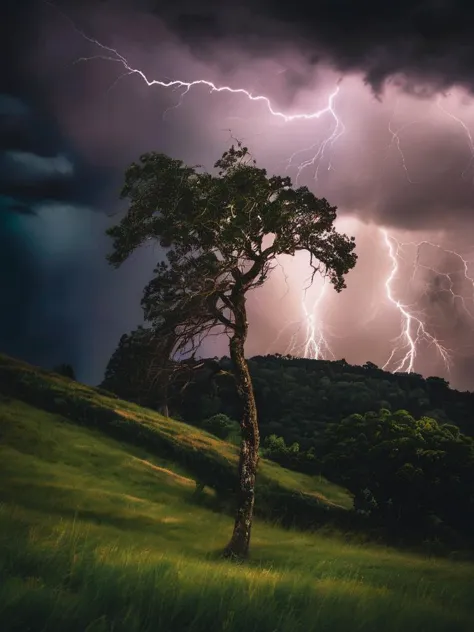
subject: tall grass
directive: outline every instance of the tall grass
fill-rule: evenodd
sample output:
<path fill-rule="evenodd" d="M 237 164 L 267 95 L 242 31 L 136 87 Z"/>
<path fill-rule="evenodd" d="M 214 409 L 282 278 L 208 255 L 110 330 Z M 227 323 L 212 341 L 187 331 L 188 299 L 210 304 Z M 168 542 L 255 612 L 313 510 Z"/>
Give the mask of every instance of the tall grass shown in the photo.
<path fill-rule="evenodd" d="M 464 631 L 473 630 L 474 618 L 467 608 L 468 601 L 448 597 L 419 578 L 417 585 L 410 590 L 395 589 L 382 580 L 378 585 L 367 582 L 362 574 L 354 570 L 343 576 L 330 564 L 297 570 L 257 563 L 240 566 L 214 559 L 188 560 L 177 551 L 167 552 L 146 547 L 146 541 L 125 548 L 117 541 L 99 543 L 81 523 L 68 523 L 58 527 L 46 538 L 32 528 L 26 529 L 17 512 L 3 510 L 1 518 L 0 573 L 7 578 L 0 587 L 0 618 L 3 632 L 23 631 L 40 632 L 155 632 L 159 631 L 188 632 L 233 631 L 264 632 L 294 632 L 362 630 L 366 632 Z"/>

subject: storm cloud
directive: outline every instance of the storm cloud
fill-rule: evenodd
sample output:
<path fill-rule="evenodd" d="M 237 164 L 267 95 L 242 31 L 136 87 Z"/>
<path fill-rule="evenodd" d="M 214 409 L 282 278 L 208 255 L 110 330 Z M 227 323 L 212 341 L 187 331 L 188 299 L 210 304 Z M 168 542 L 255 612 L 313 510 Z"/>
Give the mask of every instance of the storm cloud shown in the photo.
<path fill-rule="evenodd" d="M 286 170 L 288 158 L 296 151 L 303 162 L 312 156 L 299 150 L 314 147 L 334 122 L 329 115 L 314 121 L 295 121 L 285 126 L 271 117 L 263 104 L 250 102 L 241 95 L 222 94 L 209 96 L 205 87 L 197 87 L 185 95 L 183 89 L 148 88 L 139 75 L 131 77 L 117 55 L 88 41 L 79 31 L 118 51 L 132 67 L 142 70 L 148 78 L 161 81 L 203 79 L 269 97 L 274 108 L 291 115 L 322 108 L 337 84 L 341 86 L 334 106 L 345 127 L 344 136 L 332 147 L 331 169 L 321 161 L 316 190 L 310 168 L 301 172 L 299 181 L 337 204 L 342 212 L 355 214 L 362 219 L 404 229 L 446 228 L 447 208 L 450 228 L 472 219 L 474 147 L 469 130 L 474 122 L 467 62 L 462 62 L 474 45 L 467 37 L 466 15 L 461 19 L 462 3 L 372 3 L 328 2 L 302 3 L 242 2 L 236 7 L 223 3 L 177 3 L 90 2 L 67 16 L 48 4 L 42 13 L 41 48 L 31 50 L 30 66 L 49 92 L 45 97 L 62 131 L 89 164 L 123 170 L 141 152 L 158 147 L 185 160 L 211 166 L 226 139 L 226 128 L 253 147 L 256 157 L 272 171 Z M 436 25 L 446 22 L 448 26 L 440 38 Z M 459 24 L 459 38 L 453 41 L 454 25 Z M 293 178 L 298 174 L 297 165 L 287 171 Z M 465 67 L 464 79 L 458 74 Z"/>
<path fill-rule="evenodd" d="M 278 0 L 243 0 L 238 3 L 222 3 L 217 0 L 204 0 L 204 2 L 180 1 L 165 6 L 159 2 L 149 2 L 149 9 L 162 16 L 168 25 L 186 41 L 197 45 L 230 38 L 260 54 L 268 52 L 275 54 L 282 46 L 291 45 L 304 52 L 312 64 L 328 61 L 343 73 L 362 72 L 366 80 L 378 92 L 387 79 L 395 77 L 408 90 L 420 96 L 429 95 L 433 89 L 446 89 L 454 85 L 474 87 L 474 44 L 471 25 L 474 18 L 474 6 L 466 0 L 403 0 L 396 2 L 379 2 L 375 0 L 297 0 L 291 3 Z"/>
<path fill-rule="evenodd" d="M 472 258 L 474 159 L 473 131 L 474 41 L 469 30 L 474 7 L 458 2 L 351 2 L 347 0 L 285 3 L 257 0 L 238 3 L 110 0 L 106 2 L 25 3 L 29 10 L 14 10 L 15 40 L 5 31 L 10 56 L 0 58 L 5 80 L 0 99 L 0 192 L 9 215 L 2 226 L 11 239 L 15 228 L 20 249 L 29 234 L 30 249 L 21 266 L 31 266 L 28 311 L 41 302 L 41 318 L 35 329 L 52 331 L 49 346 L 36 356 L 43 362 L 74 360 L 83 370 L 82 378 L 96 382 L 121 333 L 134 327 L 140 319 L 139 298 L 157 255 L 147 251 L 118 272 L 108 270 L 104 260 L 109 245 L 103 230 L 123 208 L 118 197 L 126 166 L 147 150 L 157 150 L 208 169 L 235 138 L 243 139 L 260 165 L 272 172 L 286 174 L 338 207 L 343 229 L 356 234 L 360 259 L 342 296 L 327 294 L 320 323 L 329 337 L 334 355 L 358 363 L 370 360 L 383 365 L 400 330 L 400 314 L 386 300 L 385 282 L 392 266 L 379 228 L 384 227 L 400 242 L 432 241 Z M 472 331 L 470 316 L 446 286 L 446 274 L 462 296 L 473 295 L 456 256 L 422 247 L 425 266 L 413 276 L 416 248 L 404 248 L 393 290 L 402 301 L 416 304 L 436 336 L 443 340 L 458 360 L 453 373 L 455 384 L 473 387 L 467 372 L 473 352 L 465 342 Z M 301 319 L 304 261 L 285 262 L 292 288 L 288 294 L 283 276 L 278 273 L 262 295 L 252 300 L 252 333 L 247 352 L 286 351 L 288 340 L 280 331 Z M 151 80 L 207 81 L 267 97 L 272 109 L 294 119 L 271 115 L 267 101 L 252 101 L 244 93 L 214 92 L 207 86 L 150 86 L 129 68 L 139 69 Z M 421 372 L 445 374 L 444 364 L 428 349 L 415 367 Z M 71 307 L 62 304 L 55 287 L 67 289 Z M 324 112 L 308 120 L 296 115 Z"/>

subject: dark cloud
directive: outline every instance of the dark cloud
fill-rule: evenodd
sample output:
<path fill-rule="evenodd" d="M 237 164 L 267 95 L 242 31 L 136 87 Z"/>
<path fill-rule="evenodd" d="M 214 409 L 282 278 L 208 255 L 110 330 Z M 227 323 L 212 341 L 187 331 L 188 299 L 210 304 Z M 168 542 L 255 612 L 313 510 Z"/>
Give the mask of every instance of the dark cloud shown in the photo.
<path fill-rule="evenodd" d="M 297 176 L 299 161 L 309 161 L 298 180 L 339 206 L 341 215 L 360 218 L 364 224 L 357 235 L 360 261 L 343 296 L 328 300 L 328 331 L 333 333 L 335 355 L 355 362 L 386 361 L 399 328 L 400 314 L 383 300 L 385 276 L 391 267 L 378 225 L 408 231 L 407 240 L 438 231 L 437 240 L 453 233 L 453 246 L 472 250 L 474 174 L 468 131 L 474 127 L 474 118 L 469 99 L 458 87 L 474 87 L 474 38 L 470 35 L 474 6 L 457 2 L 352 2 L 345 0 L 283 3 L 245 0 L 238 3 L 131 0 L 49 3 L 6 0 L 11 19 L 0 23 L 0 196 L 2 280 L 10 301 L 0 327 L 0 347 L 41 363 L 73 362 L 83 379 L 97 382 L 119 335 L 140 321 L 139 295 L 159 253 L 148 250 L 119 271 L 109 270 L 104 258 L 110 244 L 104 235 L 109 215 L 120 210 L 118 195 L 126 166 L 147 150 L 158 150 L 209 169 L 230 141 L 230 133 L 248 142 L 258 162 L 272 171 Z M 203 86 L 189 91 L 147 87 L 139 76 L 129 76 L 111 52 L 102 50 L 80 36 L 79 29 L 118 51 L 154 79 L 204 79 L 269 96 L 274 107 L 290 114 L 323 108 L 341 76 L 340 90 L 334 104 L 346 131 L 313 165 L 311 159 L 335 126 L 330 113 L 314 120 L 286 123 L 270 115 L 264 103 L 251 103 L 244 95 L 216 94 Z M 434 318 L 430 325 L 463 358 L 461 347 L 472 331 L 470 320 L 451 300 L 439 276 L 428 277 L 407 291 L 411 269 L 402 269 L 394 289 L 401 300 L 413 301 Z M 251 302 L 253 325 L 249 353 L 286 349 L 261 349 L 262 340 L 271 345 L 286 319 L 301 319 L 300 268 L 292 280 L 291 304 L 282 304 L 282 279 L 269 286 L 265 301 L 271 311 Z M 442 363 L 428 355 L 419 359 L 423 373 L 444 372 Z M 472 386 L 472 378 L 464 377 L 470 358 L 456 368 L 453 379 Z M 436 107 L 440 90 L 453 85 L 453 96 L 443 102 L 446 112 Z M 441 271 L 449 270 L 454 261 L 435 260 Z M 459 280 L 456 285 L 467 297 L 470 287 Z M 378 100 L 363 79 L 376 90 L 385 87 Z"/>
<path fill-rule="evenodd" d="M 59 154 L 55 156 L 42 156 L 34 153 L 17 150 L 9 150 L 0 155 L 0 187 L 3 182 L 25 187 L 31 185 L 35 186 L 39 183 L 44 183 L 48 184 L 71 178 L 74 174 L 74 167 L 72 163 L 66 156 Z"/>
<path fill-rule="evenodd" d="M 30 110 L 27 105 L 19 98 L 6 94 L 0 94 L 0 130 L 3 132 L 13 127 L 23 126 L 22 125 L 24 121 L 30 114 Z"/>
<path fill-rule="evenodd" d="M 229 64 L 229 58 L 216 60 L 215 50 L 232 42 L 242 51 L 259 56 L 273 56 L 289 46 L 302 52 L 310 64 L 329 63 L 342 72 L 362 72 L 374 89 L 379 91 L 388 78 L 421 97 L 431 95 L 434 89 L 446 89 L 454 85 L 474 86 L 474 39 L 472 35 L 472 24 L 474 20 L 474 5 L 468 0 L 388 0 L 384 2 L 376 0 L 296 0 L 290 3 L 279 0 L 240 0 L 237 4 L 218 0 L 178 0 L 168 3 L 152 0 L 112 0 L 108 2 L 92 1 L 79 3 L 66 1 L 47 4 L 76 14 L 94 11 L 117 13 L 129 11 L 137 15 L 155 15 L 192 50 L 194 56 Z"/>
<path fill-rule="evenodd" d="M 334 164 L 338 168 L 333 172 L 323 174 L 326 195 L 344 211 L 354 213 L 365 221 L 375 221 L 391 227 L 416 230 L 431 229 L 454 229 L 462 225 L 474 225 L 474 148 L 469 140 L 468 130 L 463 129 L 460 123 L 453 125 L 452 120 L 439 118 L 432 121 L 421 121 L 410 129 L 400 133 L 400 145 L 394 142 L 388 129 L 389 118 L 374 106 L 372 120 L 358 121 L 365 135 L 362 147 L 351 146 L 350 137 L 335 150 Z M 393 128 L 404 127 L 399 121 Z M 467 113 L 473 122 L 472 111 Z"/>
<path fill-rule="evenodd" d="M 0 210 L 3 214 L 12 213 L 17 213 L 27 215 L 34 215 L 34 210 L 28 202 L 21 199 L 4 195 L 0 195 Z"/>
<path fill-rule="evenodd" d="M 206 1 L 199 3 L 178 0 L 173 3 L 92 2 L 84 4 L 61 3 L 68 17 L 49 4 L 43 9 L 42 51 L 35 51 L 32 66 L 38 65 L 38 75 L 63 132 L 88 163 L 122 172 L 129 161 L 147 149 L 161 148 L 185 159 L 211 164 L 215 157 L 208 148 L 217 144 L 214 129 L 206 140 L 204 131 L 213 119 L 245 137 L 246 129 L 221 113 L 223 101 L 237 120 L 242 110 L 247 117 L 263 114 L 239 100 L 224 96 L 210 100 L 202 89 L 186 96 L 183 117 L 174 108 L 179 100 L 179 91 L 150 90 L 137 78 L 120 78 L 124 70 L 119 63 L 100 61 L 75 65 L 78 58 L 111 53 L 90 44 L 79 35 L 68 15 L 72 15 L 78 27 L 107 45 L 115 47 L 153 78 L 207 78 L 270 96 L 275 106 L 286 111 L 310 111 L 315 107 L 310 98 L 301 103 L 301 93 L 328 94 L 343 71 L 360 72 L 378 90 L 385 79 L 391 79 L 379 102 L 361 99 L 362 83 L 354 89 L 345 79 L 336 105 L 348 129 L 344 141 L 334 148 L 334 172 L 321 172 L 318 190 L 346 212 L 355 213 L 364 220 L 405 228 L 444 227 L 449 206 L 449 225 L 471 220 L 473 214 L 472 161 L 473 146 L 468 143 L 459 125 L 447 116 L 422 120 L 403 133 L 401 145 L 409 174 L 408 178 L 387 127 L 394 113 L 397 88 L 403 89 L 417 102 L 434 104 L 438 91 L 452 85 L 469 85 L 472 65 L 463 61 L 474 49 L 474 37 L 470 37 L 468 18 L 474 10 L 469 3 L 451 2 L 354 3 L 347 0 L 285 3 L 256 1 L 235 4 Z M 307 138 L 313 128 L 306 122 L 290 132 L 296 138 Z M 395 130 L 407 125 L 412 107 L 394 118 Z M 323 76 L 328 63 L 339 70 L 330 81 Z M 306 171 L 300 181 L 312 186 L 310 171 Z M 255 141 L 257 158 L 266 154 Z M 356 129 L 360 152 L 352 142 Z M 268 122 L 261 119 L 261 135 Z M 274 61 L 271 71 L 264 64 Z M 285 139 L 279 146 L 290 147 Z M 391 142 L 390 155 L 384 158 Z M 113 185 L 118 189 L 118 175 Z M 438 27 L 447 24 L 445 32 Z"/>
<path fill-rule="evenodd" d="M 386 79 L 399 73 L 406 75 L 406 87 L 420 93 L 420 83 L 432 84 L 439 88 L 460 84 L 474 87 L 474 40 L 472 34 L 474 7 L 470 0 L 405 0 L 380 2 L 376 0 L 297 0 L 291 3 L 278 0 L 244 0 L 234 4 L 209 0 L 199 3 L 178 1 L 170 4 L 151 2 L 149 7 L 162 17 L 185 40 L 196 44 L 230 37 L 260 52 L 268 51 L 273 53 L 281 47 L 290 44 L 304 50 L 313 61 L 328 60 L 342 71 L 362 71 L 371 85 L 378 91 Z"/>

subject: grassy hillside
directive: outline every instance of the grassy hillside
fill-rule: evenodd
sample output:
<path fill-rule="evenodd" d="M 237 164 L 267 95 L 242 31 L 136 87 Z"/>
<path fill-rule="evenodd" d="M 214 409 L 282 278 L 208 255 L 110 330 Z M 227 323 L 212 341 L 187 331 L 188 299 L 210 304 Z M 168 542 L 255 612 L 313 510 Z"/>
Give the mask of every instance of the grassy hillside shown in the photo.
<path fill-rule="evenodd" d="M 370 631 L 461 631 L 474 629 L 474 609 L 471 596 L 474 577 L 473 565 L 445 560 L 430 560 L 380 547 L 349 544 L 333 536 L 283 529 L 257 518 L 253 535 L 251 561 L 241 566 L 222 561 L 218 556 L 231 532 L 232 517 L 216 510 L 215 497 L 223 490 L 217 485 L 206 490 L 204 498 L 195 499 L 195 480 L 211 465 L 220 476 L 235 465 L 235 448 L 179 422 L 173 422 L 80 385 L 2 357 L 0 381 L 4 396 L 0 404 L 0 613 L 1 630 L 90 632 L 213 631 L 297 632 L 353 630 Z M 351 502 L 344 491 L 331 484 L 289 472 L 272 464 L 262 463 L 261 482 L 269 513 L 276 493 L 288 500 L 301 486 L 304 501 L 315 498 L 316 511 L 345 511 L 337 508 Z"/>
<path fill-rule="evenodd" d="M 26 401 L 50 412 L 58 413 L 81 425 L 98 429 L 110 436 L 146 449 L 149 453 L 170 458 L 186 470 L 194 481 L 209 486 L 222 498 L 228 498 L 235 488 L 238 457 L 238 448 L 190 425 L 165 418 L 155 412 L 119 399 L 98 389 L 94 389 L 55 374 L 0 355 L 0 393 Z M 312 511 L 316 522 L 328 519 L 331 515 L 338 517 L 352 507 L 352 499 L 346 491 L 322 478 L 310 477 L 303 474 L 289 471 L 270 461 L 262 460 L 259 472 L 260 497 L 259 510 L 264 516 L 288 522 L 290 515 L 307 512 L 309 507 Z"/>

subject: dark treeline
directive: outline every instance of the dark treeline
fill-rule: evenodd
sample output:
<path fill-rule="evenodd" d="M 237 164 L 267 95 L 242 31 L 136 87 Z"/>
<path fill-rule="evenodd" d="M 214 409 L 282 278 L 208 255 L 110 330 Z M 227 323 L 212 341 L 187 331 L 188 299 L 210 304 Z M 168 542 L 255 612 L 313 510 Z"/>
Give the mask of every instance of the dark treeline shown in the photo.
<path fill-rule="evenodd" d="M 465 435 L 474 436 L 474 393 L 453 390 L 445 379 L 437 377 L 424 378 L 417 373 L 390 373 L 369 362 L 362 366 L 349 365 L 345 360 L 332 361 L 307 359 L 276 355 L 255 356 L 248 361 L 259 414 L 259 423 L 263 437 L 275 434 L 284 438 L 286 443 L 298 442 L 303 450 L 310 448 L 329 422 L 337 422 L 349 415 L 385 409 L 393 411 L 404 409 L 415 417 L 427 416 L 441 423 L 456 424 Z M 184 375 L 170 386 L 169 393 L 170 414 L 195 425 L 220 412 L 235 420 L 240 417 L 240 406 L 232 376 L 228 373 L 231 361 L 225 357 L 219 360 L 211 358 L 203 363 L 207 369 Z M 130 334 L 123 336 L 116 351 L 110 360 L 102 386 L 124 398 L 158 410 L 161 405 L 159 385 L 161 377 L 150 371 L 149 329 L 139 328 Z"/>
<path fill-rule="evenodd" d="M 345 360 L 332 361 L 304 359 L 276 354 L 253 357 L 248 361 L 258 409 L 261 434 L 264 439 L 272 435 L 282 437 L 287 444 L 298 443 L 301 451 L 309 450 L 319 439 L 329 423 L 337 422 L 354 413 L 360 414 L 385 409 L 390 411 L 405 410 L 415 418 L 428 417 L 442 424 L 456 424 L 464 435 L 474 436 L 474 393 L 453 390 L 445 379 L 437 377 L 424 378 L 417 373 L 390 373 L 369 362 L 362 366 L 349 365 Z M 154 339 L 151 331 L 141 327 L 130 334 L 123 336 L 108 365 L 102 387 L 139 404 L 158 410 L 163 407 L 161 381 L 171 382 L 166 394 L 170 415 L 196 425 L 217 414 L 224 414 L 237 421 L 240 416 L 240 404 L 236 391 L 229 358 L 209 359 L 200 362 L 198 371 L 175 371 L 176 377 L 170 381 L 170 374 L 157 373 L 150 369 L 153 350 L 149 341 Z"/>
<path fill-rule="evenodd" d="M 474 393 L 455 391 L 443 378 L 431 377 L 426 379 L 415 373 L 389 373 L 369 362 L 362 366 L 353 366 L 342 360 L 336 361 L 314 360 L 275 355 L 253 357 L 249 362 L 259 414 L 259 421 L 263 437 L 275 434 L 284 438 L 287 443 L 298 442 L 303 450 L 310 448 L 329 422 L 337 422 L 354 413 L 364 413 L 384 409 L 395 411 L 401 409 L 406 410 L 415 417 L 427 416 L 441 423 L 454 423 L 467 435 L 474 436 Z M 217 376 L 215 382 L 203 380 L 195 381 L 182 392 L 176 392 L 173 409 L 186 421 L 195 423 L 217 413 L 223 413 L 232 418 L 238 418 L 239 410 L 232 378 L 225 374 Z M 224 358 L 219 361 L 223 369 L 229 368 L 229 359 Z"/>

